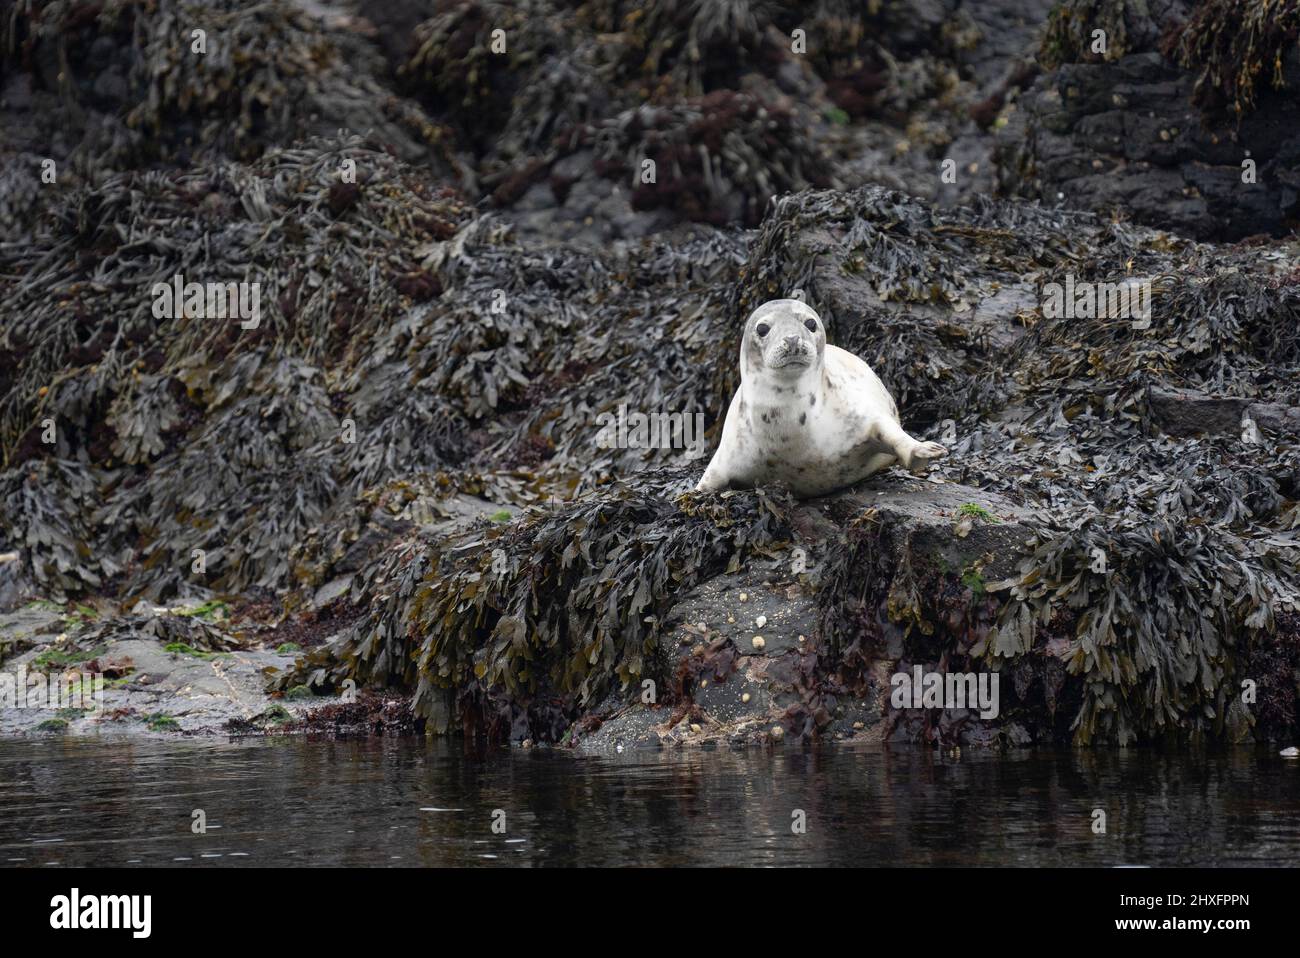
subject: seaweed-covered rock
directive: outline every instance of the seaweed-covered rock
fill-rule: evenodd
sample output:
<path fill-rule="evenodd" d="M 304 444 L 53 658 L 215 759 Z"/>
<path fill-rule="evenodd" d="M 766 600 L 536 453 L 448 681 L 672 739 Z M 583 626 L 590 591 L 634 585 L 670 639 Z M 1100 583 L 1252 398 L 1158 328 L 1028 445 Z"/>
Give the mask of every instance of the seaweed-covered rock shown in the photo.
<path fill-rule="evenodd" d="M 263 664 L 286 701 L 366 687 L 409 694 L 409 707 L 338 702 L 320 720 L 522 741 L 699 743 L 860 736 L 946 743 L 1264 739 L 1294 733 L 1300 656 L 1300 280 L 1293 241 L 1210 245 L 1106 216 L 989 199 L 991 127 L 1005 145 L 1003 175 L 1039 178 L 1010 186 L 1050 200 L 1054 184 L 1078 187 L 1067 204 L 1106 209 L 1113 188 L 1145 218 L 1200 235 L 1283 229 L 1289 220 L 1287 105 L 1251 77 L 1270 50 L 1287 84 L 1286 17 L 1264 23 L 1250 0 L 1158 5 L 1077 2 L 1061 6 L 1039 40 L 1039 0 L 914 4 L 586 3 L 380 3 L 372 31 L 359 6 L 269 3 L 238 19 L 227 5 L 13 2 L 2 7 L 5 123 L 0 198 L 23 238 L 0 246 L 0 602 L 91 594 L 119 609 L 92 628 L 4 641 L 5 654 L 53 663 L 124 644 L 187 681 L 221 682 L 228 652 L 245 684 Z M 832 341 L 869 361 L 897 399 L 909 432 L 942 441 L 953 453 L 924 481 L 890 472 L 821 500 L 798 503 L 778 488 L 700 496 L 690 492 L 737 381 L 737 341 L 747 312 L 773 296 L 801 296 L 823 315 Z M 890 677 L 911 670 L 998 674 L 1000 716 L 893 708 Z M 217 630 L 138 603 L 220 594 L 232 601 L 236 621 Z M 1261 188 L 1240 220 L 1224 214 L 1241 142 L 1257 152 Z M 698 428 L 690 444 L 634 440 L 608 426 L 629 413 Z M 239 707 L 238 728 L 296 727 L 293 711 L 259 694 Z M 33 189 L 32 162 L 48 154 L 71 161 L 77 188 Z M 1110 288 L 1079 311 L 1048 308 L 1048 288 Z M 1149 292 L 1145 316 L 1114 310 L 1120 290 Z M 1255 32 L 1206 29 L 1240 6 Z M 1128 91 L 1162 105 L 1154 118 L 1115 102 Z M 208 60 L 187 52 L 189 21 L 207 32 Z M 1243 110 L 1230 136 L 1214 117 L 1231 100 Z M 1091 25 L 1100 21 L 1111 45 L 1094 57 Z"/>
<path fill-rule="evenodd" d="M 271 146 L 288 146 L 311 135 L 331 135 L 342 129 L 370 135 L 407 161 L 428 161 L 446 177 L 454 170 L 448 135 L 412 103 L 396 96 L 377 81 L 383 62 L 366 41 L 343 28 L 330 29 L 286 0 L 250 5 L 232 0 L 162 0 L 148 5 L 129 0 L 91 4 L 69 1 L 4 0 L 0 5 L 0 106 L 7 118 L 0 133 L 0 152 L 14 189 L 0 189 L 0 201 L 14 213 L 37 211 L 41 194 L 61 194 L 70 186 L 101 183 L 110 173 L 162 163 L 185 166 L 193 162 L 256 158 Z M 4 217 L 5 229 L 27 227 L 25 219 Z M 42 181 L 44 161 L 53 162 L 54 182 Z"/>
<path fill-rule="evenodd" d="M 665 107 L 641 106 L 606 120 L 574 130 L 556 151 L 559 160 L 552 166 L 530 165 L 518 189 L 531 180 L 539 181 L 523 198 L 523 204 L 544 210 L 560 202 L 560 213 L 570 225 L 593 218 L 591 214 L 607 206 L 601 222 L 625 235 L 640 235 L 682 220 L 723 225 L 757 226 L 773 196 L 810 185 L 832 185 L 825 171 L 829 159 L 813 145 L 803 122 L 789 106 L 768 104 L 749 94 L 720 91 Z M 498 189 L 498 196 L 504 203 L 511 198 Z M 638 217 L 625 215 L 632 213 L 663 213 Z"/>
<path fill-rule="evenodd" d="M 596 251 L 525 247 L 489 219 L 475 219 L 452 191 L 432 189 L 402 161 L 351 137 L 272 153 L 255 162 L 171 176 L 129 174 L 65 198 L 34 243 L 4 250 L 5 292 L 12 304 L 1 333 L 9 361 L 0 382 L 0 427 L 7 470 L 0 477 L 4 530 L 41 587 L 58 592 L 115 583 L 124 594 L 161 597 L 209 588 L 231 591 L 318 583 L 316 571 L 295 564 L 318 527 L 357 531 L 355 497 L 392 480 L 446 469 L 523 470 L 543 474 L 546 483 L 488 479 L 501 508 L 599 481 L 630 464 L 682 455 L 670 449 L 598 446 L 596 418 L 621 406 L 702 414 L 722 405 L 710 386 L 730 277 L 739 266 L 739 239 L 706 233 L 675 244 Z M 257 321 L 207 313 L 207 300 L 158 310 L 177 283 L 257 284 L 260 307 Z M 129 215 L 137 240 L 118 246 L 115 223 Z M 357 182 L 341 179 L 350 164 Z"/>
<path fill-rule="evenodd" d="M 524 230 L 592 242 L 646 235 L 683 221 L 756 225 L 771 198 L 791 189 L 878 181 L 949 202 L 988 192 L 994 172 L 980 118 L 1023 80 L 1046 0 L 1008 0 L 975 12 L 956 2 L 855 4 L 836 3 L 662 2 L 651 6 L 594 0 L 570 7 L 543 0 L 509 4 L 465 0 L 415 21 L 428 4 L 383 4 L 376 15 L 398 86 L 459 135 L 461 146 L 474 156 L 474 186 Z M 952 145 L 963 169 L 958 180 L 939 182 L 938 167 Z"/>
<path fill-rule="evenodd" d="M 50 225 L 32 245 L 6 249 L 6 293 L 14 297 L 2 331 L 6 354 L 19 361 L 0 378 L 7 533 L 42 557 L 34 570 L 39 584 L 57 590 L 100 583 L 123 572 L 131 554 L 133 589 L 172 594 L 188 579 L 195 549 L 210 555 L 212 579 L 231 589 L 286 581 L 293 545 L 341 492 L 336 467 L 361 476 L 376 467 L 346 454 L 334 395 L 348 390 L 322 375 L 323 367 L 345 376 L 356 343 L 409 307 L 408 278 L 425 275 L 414 249 L 454 233 L 466 210 L 449 194 L 428 189 L 389 155 L 352 139 L 269 155 L 253 167 L 236 165 L 172 176 L 130 174 L 63 199 Z M 219 309 L 207 315 L 210 298 L 167 307 L 159 291 L 184 283 L 255 286 L 259 314 L 244 321 Z M 340 212 L 332 202 L 345 162 L 359 167 L 352 207 Z M 456 428 L 455 415 L 435 404 L 422 414 L 434 433 Z M 460 454 L 435 441 L 418 443 L 418 453 L 437 463 Z M 139 241 L 119 246 L 115 222 L 130 215 Z M 385 441 L 409 449 L 420 434 L 408 426 Z M 248 506 L 259 499 L 278 502 L 274 523 Z M 350 414 L 365 430 L 374 414 L 364 403 Z M 387 446 L 369 448 L 382 462 Z"/>
<path fill-rule="evenodd" d="M 1300 82 L 1300 51 L 1294 40 L 1300 5 L 1259 0 L 1202 0 L 1197 4 L 1076 0 L 1057 7 L 1044 37 L 1039 59 L 1046 70 L 1006 113 L 998 148 L 1001 187 L 1008 194 L 1037 198 L 1069 208 L 1116 212 L 1139 223 L 1173 229 L 1198 238 L 1236 239 L 1259 233 L 1282 235 L 1295 225 L 1300 193 L 1300 105 L 1294 92 Z M 1096 31 L 1104 32 L 1105 52 L 1098 52 Z"/>
<path fill-rule="evenodd" d="M 844 732 L 845 709 L 888 714 L 872 733 L 934 741 L 1109 741 L 1238 736 L 1252 712 L 1238 694 L 1269 649 L 1290 648 L 1300 581 L 1295 535 L 1300 453 L 1294 433 L 1263 427 L 1258 436 L 1164 434 L 1152 398 L 1176 389 L 1212 391 L 1253 408 L 1288 409 L 1295 401 L 1297 287 L 1282 260 L 1189 243 L 1094 218 L 996 202 L 939 211 L 883 189 L 806 193 L 783 198 L 765 222 L 731 291 L 723 357 L 752 305 L 797 290 L 824 315 L 832 338 L 868 358 L 899 398 L 909 429 L 945 439 L 956 453 L 938 471 L 951 485 L 914 484 L 904 497 L 887 476 L 811 506 L 756 492 L 673 499 L 695 474 L 641 472 L 628 460 L 619 483 L 587 489 L 576 501 L 523 516 L 504 529 L 458 527 L 449 537 L 406 537 L 377 559 L 357 596 L 370 610 L 352 629 L 280 681 L 335 687 L 346 677 L 416 688 L 416 709 L 438 729 L 458 727 L 515 739 L 553 740 L 573 722 L 602 741 L 726 741 Z M 891 714 L 880 693 L 890 670 L 913 667 L 1000 673 L 1004 689 L 1001 721 Z M 1043 308 L 1043 288 L 1068 274 L 1098 280 L 1127 270 L 1152 279 L 1154 302 L 1147 322 L 1110 315 L 1067 319 Z M 745 590 L 777 631 L 749 633 L 735 603 Z M 719 405 L 736 383 L 728 361 L 692 389 L 708 389 Z M 787 571 L 795 548 L 817 575 Z M 1270 675 L 1272 710 L 1289 693 Z M 640 698 L 648 680 L 660 691 L 651 703 Z"/>
<path fill-rule="evenodd" d="M 1 207 L 7 228 L 23 236 L 56 193 L 125 170 L 255 158 L 267 150 L 343 129 L 365 135 L 475 198 L 488 198 L 523 230 L 600 244 L 613 237 L 640 237 L 686 221 L 756 225 L 772 196 L 789 189 L 879 182 L 954 203 L 988 191 L 993 170 L 985 128 L 999 105 L 1024 83 L 1046 0 L 1001 0 L 974 10 L 952 0 L 917 5 L 896 0 L 866 6 L 838 3 L 663 2 L 650 8 L 619 2 L 457 2 L 315 3 L 273 0 L 248 10 L 234 0 L 206 4 L 172 0 L 148 6 L 126 0 L 97 4 L 8 0 L 0 6 Z M 957 180 L 939 180 L 936 167 L 948 157 L 961 164 Z M 658 164 L 654 182 L 644 177 L 646 159 Z"/>
<path fill-rule="evenodd" d="M 56 635 L 61 631 L 62 617 L 54 603 L 36 601 L 0 614 L 0 664 L 40 643 L 43 637 Z"/>

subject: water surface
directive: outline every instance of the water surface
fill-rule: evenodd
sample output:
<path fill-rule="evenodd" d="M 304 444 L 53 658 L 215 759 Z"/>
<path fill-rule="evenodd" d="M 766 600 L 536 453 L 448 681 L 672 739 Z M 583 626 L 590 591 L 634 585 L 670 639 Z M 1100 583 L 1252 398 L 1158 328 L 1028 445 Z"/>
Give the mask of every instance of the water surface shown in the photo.
<path fill-rule="evenodd" d="M 457 745 L 413 738 L 337 741 L 296 738 L 246 741 L 80 740 L 47 738 L 0 741 L 0 863 L 9 867 L 182 865 L 188 867 L 295 865 L 385 866 L 508 865 L 1093 865 L 1292 865 L 1300 863 L 1300 762 L 1278 759 L 1273 750 L 1242 749 L 1213 754 L 1163 754 L 1149 750 L 966 752 L 957 757 L 920 749 L 842 748 L 729 751 L 641 751 L 594 757 L 553 750 L 504 750 L 479 758 L 464 756 Z M 1094 808 L 1106 812 L 1106 834 L 1092 832 Z M 195 834 L 193 812 L 205 812 L 207 832 Z M 801 811 L 806 832 L 792 831 Z"/>

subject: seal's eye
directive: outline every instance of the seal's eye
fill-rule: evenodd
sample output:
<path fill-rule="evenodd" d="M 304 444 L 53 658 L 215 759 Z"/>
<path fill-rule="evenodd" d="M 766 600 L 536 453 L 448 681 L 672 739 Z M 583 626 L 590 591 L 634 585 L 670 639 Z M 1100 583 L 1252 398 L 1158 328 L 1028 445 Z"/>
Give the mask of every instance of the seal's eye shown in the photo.
<path fill-rule="evenodd" d="M 816 332 L 817 328 L 817 321 L 809 317 L 805 322 L 805 326 L 809 331 Z"/>
<path fill-rule="evenodd" d="M 759 323 L 756 328 L 757 335 L 761 338 L 766 336 L 770 330 L 770 327 L 766 324 Z"/>

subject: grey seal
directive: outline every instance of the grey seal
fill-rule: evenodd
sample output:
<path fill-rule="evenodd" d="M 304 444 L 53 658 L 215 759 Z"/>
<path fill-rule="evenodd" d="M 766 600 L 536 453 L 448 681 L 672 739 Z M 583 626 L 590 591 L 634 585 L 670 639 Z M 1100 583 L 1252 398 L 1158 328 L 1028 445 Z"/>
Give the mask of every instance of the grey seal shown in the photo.
<path fill-rule="evenodd" d="M 827 494 L 897 463 L 914 472 L 923 472 L 931 462 L 948 454 L 941 444 L 917 440 L 902 429 L 896 404 L 881 381 L 862 359 L 826 342 L 825 327 L 816 311 L 798 299 L 779 299 L 761 304 L 747 319 L 740 349 L 741 383 L 729 407 L 718 448 L 695 489 L 702 492 L 779 483 L 801 498 Z"/>

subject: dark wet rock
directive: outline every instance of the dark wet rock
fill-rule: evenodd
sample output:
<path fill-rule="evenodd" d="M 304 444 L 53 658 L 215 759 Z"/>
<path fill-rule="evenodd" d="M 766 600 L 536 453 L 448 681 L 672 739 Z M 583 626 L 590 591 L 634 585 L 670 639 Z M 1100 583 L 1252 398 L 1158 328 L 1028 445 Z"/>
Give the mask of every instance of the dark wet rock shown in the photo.
<path fill-rule="evenodd" d="M 1250 399 L 1211 396 L 1187 390 L 1171 391 L 1153 389 L 1149 394 L 1151 414 L 1162 430 L 1173 436 L 1190 436 L 1203 433 L 1216 434 L 1239 434 L 1242 430 L 1242 418 L 1251 405 Z"/>
<path fill-rule="evenodd" d="M 1275 403 L 1253 403 L 1246 409 L 1246 414 L 1265 432 L 1294 437 L 1300 436 L 1300 407 Z"/>
<path fill-rule="evenodd" d="M 728 640 L 740 655 L 774 656 L 799 647 L 798 637 L 813 635 L 816 605 L 799 584 L 799 574 L 791 571 L 795 553 L 773 561 L 756 561 L 742 572 L 719 576 L 694 589 L 674 605 L 665 624 L 667 631 L 681 626 L 684 649 L 686 640 L 710 642 L 720 639 Z M 804 550 L 805 561 L 811 569 L 817 560 Z M 755 635 L 764 638 L 761 646 L 754 643 Z M 670 663 L 679 658 L 670 650 Z"/>
<path fill-rule="evenodd" d="M 315 593 L 312 602 L 315 607 L 323 607 L 347 594 L 352 584 L 353 578 L 349 575 L 340 576 L 322 585 Z"/>
<path fill-rule="evenodd" d="M 1263 403 L 1244 398 L 1213 396 L 1192 390 L 1167 390 L 1153 388 L 1149 394 L 1151 416 L 1164 432 L 1177 436 L 1189 436 L 1201 434 L 1241 435 L 1244 441 L 1264 441 L 1251 434 L 1251 423 L 1264 433 L 1292 437 L 1300 436 L 1300 407 L 1276 403 Z"/>
<path fill-rule="evenodd" d="M 1268 403 L 1246 398 L 1215 396 L 1194 390 L 1151 388 L 1148 397 L 1150 415 L 1164 432 L 1177 436 L 1191 436 L 1200 434 L 1239 435 L 1247 442 L 1263 441 L 1256 435 L 1251 435 L 1251 424 L 1266 433 L 1292 438 L 1300 435 L 1300 407 L 1277 403 Z"/>
<path fill-rule="evenodd" d="M 613 705 L 613 713 L 606 719 L 598 723 L 589 723 L 587 731 L 572 743 L 580 749 L 594 751 L 621 751 L 625 749 L 650 749 L 663 747 L 673 743 L 665 741 L 665 734 L 661 733 L 661 726 L 670 720 L 671 709 L 665 706 L 642 706 L 638 703 L 625 706 Z"/>
<path fill-rule="evenodd" d="M 1055 10 L 1038 58 L 1046 69 L 1005 114 L 1006 124 L 997 134 L 1001 187 L 1008 194 L 1040 199 L 1053 205 L 1117 213 L 1138 222 L 1197 237 L 1231 240 L 1258 233 L 1283 234 L 1295 225 L 1300 193 L 1300 104 L 1293 93 L 1300 81 L 1300 52 L 1279 37 L 1260 38 L 1259 48 L 1208 61 L 1216 42 L 1235 33 L 1239 17 L 1265 11 L 1269 4 L 1228 2 L 1097 3 L 1077 0 Z M 1215 85 L 1201 82 L 1204 69 L 1229 74 L 1248 58 L 1257 58 L 1268 77 L 1274 70 L 1274 44 L 1283 88 L 1260 82 L 1253 98 L 1240 112 L 1220 110 L 1206 100 Z M 1092 30 L 1107 30 L 1107 54 L 1092 53 Z M 1243 160 L 1254 163 L 1253 182 L 1244 182 Z"/>

